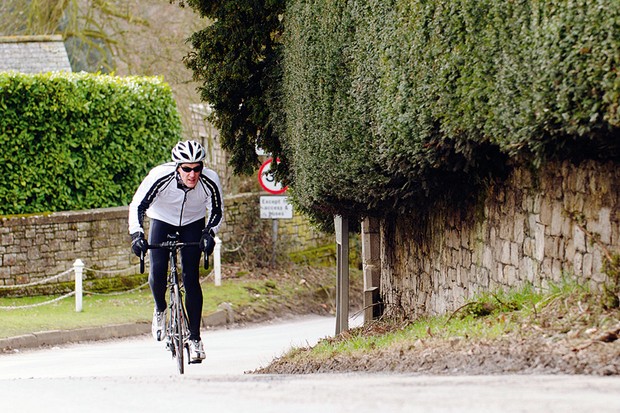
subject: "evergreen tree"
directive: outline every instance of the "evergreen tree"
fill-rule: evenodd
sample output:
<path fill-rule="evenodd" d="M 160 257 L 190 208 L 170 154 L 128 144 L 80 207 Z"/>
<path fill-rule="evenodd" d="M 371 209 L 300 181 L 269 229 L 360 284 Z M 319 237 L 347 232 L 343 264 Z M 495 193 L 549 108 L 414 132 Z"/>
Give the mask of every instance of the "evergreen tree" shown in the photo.
<path fill-rule="evenodd" d="M 252 173 L 258 165 L 257 146 L 278 157 L 282 155 L 280 142 L 281 128 L 284 122 L 277 101 L 282 76 L 280 64 L 282 51 L 281 38 L 283 27 L 284 0 L 187 0 L 178 2 L 181 7 L 188 5 L 203 17 L 207 17 L 212 23 L 189 38 L 194 50 L 185 59 L 186 65 L 193 71 L 195 80 L 200 82 L 201 99 L 211 105 L 214 110 L 212 122 L 220 131 L 223 147 L 231 156 L 230 162 L 236 173 Z M 284 170 L 284 161 L 278 169 Z"/>

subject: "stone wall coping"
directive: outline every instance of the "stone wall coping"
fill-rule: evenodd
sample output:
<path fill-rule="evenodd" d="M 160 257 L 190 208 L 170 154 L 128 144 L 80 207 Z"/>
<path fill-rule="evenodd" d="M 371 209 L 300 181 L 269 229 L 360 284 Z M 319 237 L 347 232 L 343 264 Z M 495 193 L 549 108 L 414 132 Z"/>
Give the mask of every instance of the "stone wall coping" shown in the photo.
<path fill-rule="evenodd" d="M 62 42 L 63 40 L 61 35 L 35 35 L 31 36 L 0 36 L 0 43 L 24 43 L 37 42 L 35 43 L 44 42 Z"/>
<path fill-rule="evenodd" d="M 224 198 L 225 202 L 228 198 L 230 200 L 234 200 L 244 198 L 249 198 L 258 196 L 263 194 L 260 192 L 245 192 L 247 193 L 242 193 L 226 196 Z"/>
<path fill-rule="evenodd" d="M 0 227 L 11 227 L 36 224 L 65 223 L 87 222 L 98 221 L 104 219 L 115 219 L 121 217 L 126 217 L 128 213 L 128 206 L 93 209 L 88 210 L 68 211 L 19 215 L 8 215 L 0 217 Z M 250 192 L 226 196 L 225 195 L 224 200 L 232 201 L 244 198 L 252 198 L 260 195 L 260 192 Z"/>
<path fill-rule="evenodd" d="M 36 224 L 67 223 L 83 222 L 98 221 L 104 219 L 111 219 L 118 218 L 122 216 L 127 216 L 128 212 L 128 206 L 105 208 L 77 211 L 65 211 L 49 213 L 36 214 L 19 216 L 20 215 L 13 215 L 3 216 L 0 220 L 0 227 L 11 227 Z"/>

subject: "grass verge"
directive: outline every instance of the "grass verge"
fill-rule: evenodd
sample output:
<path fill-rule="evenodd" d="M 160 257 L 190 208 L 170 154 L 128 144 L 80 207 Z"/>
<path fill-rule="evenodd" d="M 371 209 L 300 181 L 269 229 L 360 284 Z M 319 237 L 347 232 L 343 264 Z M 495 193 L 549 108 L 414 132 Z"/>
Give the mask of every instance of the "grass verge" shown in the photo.
<path fill-rule="evenodd" d="M 208 314 L 216 310 L 221 303 L 226 302 L 231 304 L 235 313 L 235 320 L 239 322 L 252 321 L 259 321 L 288 314 L 328 313 L 333 312 L 334 293 L 336 280 L 335 269 L 292 266 L 277 270 L 263 269 L 246 270 L 240 267 L 228 266 L 223 269 L 221 286 L 215 286 L 211 277 L 203 281 L 203 313 Z M 28 308 L 7 310 L 0 308 L 0 338 L 9 337 L 42 331 L 57 330 L 64 330 L 124 323 L 151 322 L 153 303 L 148 285 L 138 290 L 127 293 L 97 294 L 84 294 L 83 299 L 83 311 L 75 312 L 75 298 L 71 297 L 46 305 Z M 53 299 L 54 295 L 17 298 L 0 298 L 0 307 L 14 307 L 29 306 Z M 354 288 L 361 289 L 361 275 L 354 272 L 352 278 Z"/>
<path fill-rule="evenodd" d="M 601 295 L 593 293 L 577 283 L 565 282 L 542 292 L 529 286 L 517 290 L 484 294 L 469 302 L 450 314 L 408 320 L 401 317 L 388 317 L 345 332 L 336 337 L 323 339 L 313 347 L 294 349 L 255 373 L 297 373 L 367 371 L 387 371 L 439 373 L 465 371 L 475 374 L 533 371 L 542 368 L 552 372 L 585 373 L 596 370 L 600 374 L 620 374 L 620 309 L 608 308 L 601 304 Z"/>

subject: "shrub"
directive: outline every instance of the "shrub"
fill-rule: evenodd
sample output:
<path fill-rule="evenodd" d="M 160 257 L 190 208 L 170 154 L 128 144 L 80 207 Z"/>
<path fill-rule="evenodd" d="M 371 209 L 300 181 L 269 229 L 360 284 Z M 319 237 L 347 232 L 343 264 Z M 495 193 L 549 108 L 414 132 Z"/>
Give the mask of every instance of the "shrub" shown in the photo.
<path fill-rule="evenodd" d="M 472 198 L 487 180 L 501 177 L 517 162 L 538 165 L 550 159 L 619 158 L 620 97 L 620 3 L 610 0 L 534 1 L 526 0 L 503 2 L 489 0 L 439 1 L 405 0 L 365 0 L 345 3 L 326 0 L 289 0 L 286 11 L 283 70 L 283 107 L 286 124 L 284 155 L 290 166 L 290 184 L 296 205 L 326 223 L 334 212 L 354 217 L 423 210 L 443 201 L 457 205 Z"/>
<path fill-rule="evenodd" d="M 0 188 L 0 214 L 15 214 L 108 207 L 128 204 L 140 181 L 152 166 L 168 158 L 172 145 L 181 138 L 181 124 L 169 86 L 159 78 L 135 77 L 124 78 L 91 74 L 53 73 L 31 75 L 8 72 L 0 74 L 0 171 L 5 183 Z"/>

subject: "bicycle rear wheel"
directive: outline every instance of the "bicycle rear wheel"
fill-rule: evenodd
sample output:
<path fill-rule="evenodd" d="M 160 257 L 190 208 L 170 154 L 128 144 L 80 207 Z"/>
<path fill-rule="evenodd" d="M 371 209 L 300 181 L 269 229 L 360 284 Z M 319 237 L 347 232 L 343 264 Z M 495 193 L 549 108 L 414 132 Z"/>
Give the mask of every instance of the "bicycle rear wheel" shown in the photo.
<path fill-rule="evenodd" d="M 184 334 L 185 334 L 183 313 L 181 295 L 178 285 L 174 285 L 171 300 L 172 305 L 171 306 L 173 322 L 173 341 L 174 351 L 177 363 L 177 367 L 180 374 L 184 374 L 184 343 L 185 339 Z"/>

